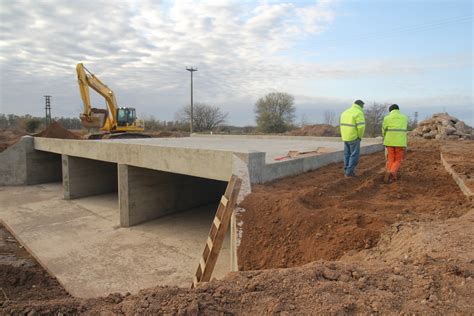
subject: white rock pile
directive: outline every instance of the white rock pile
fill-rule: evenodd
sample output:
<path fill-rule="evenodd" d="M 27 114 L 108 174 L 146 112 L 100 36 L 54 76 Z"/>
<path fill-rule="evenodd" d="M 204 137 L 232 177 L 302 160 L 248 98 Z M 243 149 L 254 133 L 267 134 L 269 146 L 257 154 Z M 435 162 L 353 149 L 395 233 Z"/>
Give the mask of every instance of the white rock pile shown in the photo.
<path fill-rule="evenodd" d="M 462 121 L 445 113 L 437 113 L 432 116 L 432 118 L 423 121 L 419 123 L 417 127 L 413 131 L 413 135 L 418 137 L 422 137 L 426 139 L 438 139 L 443 140 L 450 139 L 454 140 L 463 139 L 474 139 L 473 128 L 467 125 Z"/>

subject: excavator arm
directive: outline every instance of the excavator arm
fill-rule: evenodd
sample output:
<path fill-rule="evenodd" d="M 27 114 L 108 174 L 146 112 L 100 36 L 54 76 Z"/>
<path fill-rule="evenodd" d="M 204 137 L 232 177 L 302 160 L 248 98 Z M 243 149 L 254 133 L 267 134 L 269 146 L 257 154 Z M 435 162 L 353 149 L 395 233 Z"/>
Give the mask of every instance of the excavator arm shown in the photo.
<path fill-rule="evenodd" d="M 85 126 L 94 127 L 100 127 L 102 131 L 111 132 L 117 128 L 117 110 L 118 108 L 115 96 L 113 91 L 105 85 L 102 81 L 89 71 L 85 67 L 81 62 L 76 67 L 81 97 L 84 105 L 84 111 L 81 115 L 81 120 Z M 91 88 L 103 97 L 106 101 L 108 111 L 92 108 L 90 100 L 89 87 Z"/>

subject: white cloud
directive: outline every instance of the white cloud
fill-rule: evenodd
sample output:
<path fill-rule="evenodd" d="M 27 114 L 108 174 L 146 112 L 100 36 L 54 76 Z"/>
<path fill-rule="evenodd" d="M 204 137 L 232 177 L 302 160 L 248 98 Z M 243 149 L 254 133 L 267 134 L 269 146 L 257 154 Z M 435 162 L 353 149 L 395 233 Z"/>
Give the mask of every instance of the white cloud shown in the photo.
<path fill-rule="evenodd" d="M 14 93 L 25 94 L 19 87 L 23 87 L 40 94 L 47 92 L 38 89 L 50 90 L 47 81 L 53 79 L 63 84 L 75 104 L 78 93 L 72 91 L 75 81 L 74 67 L 77 62 L 83 62 L 116 91 L 118 95 L 137 95 L 140 104 L 144 106 L 151 101 L 159 103 L 165 92 L 168 103 L 174 95 L 176 105 L 186 102 L 184 96 L 187 92 L 188 78 L 184 69 L 187 64 L 200 67 L 195 81 L 199 89 L 198 96 L 204 99 L 223 101 L 229 98 L 256 95 L 272 86 L 277 60 L 275 53 L 327 25 L 334 17 L 330 1 L 322 0 L 303 7 L 288 3 L 270 3 L 252 4 L 235 1 L 182 1 L 160 2 L 151 0 L 137 1 L 33 1 L 21 0 L 5 2 L 1 5 L 0 20 L 1 70 L 2 106 L 7 111 L 13 110 L 12 105 L 6 103 L 15 101 Z"/>
<path fill-rule="evenodd" d="M 246 115 L 250 123 L 252 115 L 252 105 L 256 98 L 269 91 L 280 89 L 305 97 L 298 88 L 307 80 L 356 77 L 362 75 L 375 76 L 403 71 L 407 73 L 423 71 L 428 67 L 449 67 L 459 61 L 453 60 L 444 65 L 427 61 L 408 63 L 401 61 L 363 61 L 324 65 L 313 62 L 300 62 L 278 55 L 283 50 L 290 50 L 294 45 L 326 30 L 336 18 L 335 0 L 321 0 L 308 3 L 263 1 L 255 3 L 236 1 L 220 1 L 92 0 L 88 1 L 19 0 L 3 1 L 0 7 L 0 112 L 7 112 L 41 114 L 43 94 L 53 94 L 53 114 L 77 116 L 81 103 L 76 83 L 75 64 L 81 61 L 116 92 L 119 104 L 136 106 L 139 112 L 151 114 L 160 119 L 172 119 L 175 109 L 189 101 L 189 75 L 184 68 L 189 65 L 197 66 L 200 70 L 195 74 L 196 100 L 217 103 L 239 120 Z M 103 99 L 95 98 L 99 106 L 103 104 Z M 308 92 L 308 98 L 317 97 Z"/>

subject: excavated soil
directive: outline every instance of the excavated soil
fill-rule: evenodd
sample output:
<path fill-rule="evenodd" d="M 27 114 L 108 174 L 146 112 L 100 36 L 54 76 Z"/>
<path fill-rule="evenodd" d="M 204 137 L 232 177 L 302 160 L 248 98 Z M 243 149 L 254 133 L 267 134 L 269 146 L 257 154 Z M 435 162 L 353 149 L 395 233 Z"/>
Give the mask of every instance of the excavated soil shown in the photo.
<path fill-rule="evenodd" d="M 444 144 L 441 148 L 443 156 L 446 161 L 464 182 L 469 189 L 474 193 L 474 148 L 471 141 L 458 141 L 456 142 L 451 142 Z"/>
<path fill-rule="evenodd" d="M 69 298 L 46 300 L 10 301 L 3 305 L 3 314 L 49 314 L 124 315 L 161 314 L 178 315 L 281 315 L 350 314 L 469 314 L 473 311 L 474 275 L 474 251 L 473 240 L 474 209 L 459 218 L 406 223 L 402 222 L 392 225 L 376 247 L 363 251 L 354 257 L 345 257 L 340 261 L 319 261 L 295 268 L 237 272 L 228 274 L 223 280 L 214 280 L 195 289 L 187 289 L 172 287 L 158 287 L 141 291 L 136 295 L 125 295 L 113 294 L 101 299 L 82 300 Z"/>
<path fill-rule="evenodd" d="M 401 180 L 391 184 L 383 184 L 382 175 L 385 161 L 383 152 L 362 157 L 357 171 L 360 177 L 347 179 L 343 177 L 342 164 L 334 164 L 318 170 L 264 185 L 253 186 L 252 193 L 240 204 L 246 211 L 239 214 L 239 220 L 243 221 L 243 234 L 239 250 L 239 269 L 244 270 L 253 270 L 299 266 L 319 259 L 332 260 L 338 259 L 346 253 L 370 248 L 376 245 L 380 237 L 393 223 L 401 221 L 405 222 L 432 219 L 446 219 L 459 216 L 467 212 L 471 206 L 449 174 L 445 170 L 440 161 L 439 143 L 413 140 L 401 170 Z M 467 147 L 471 152 L 474 148 L 474 142 L 468 142 Z"/>
<path fill-rule="evenodd" d="M 0 152 L 4 151 L 5 149 L 14 144 L 23 136 L 27 135 L 27 133 L 22 131 L 18 129 L 6 129 L 2 128 L 4 129 L 0 129 Z"/>
<path fill-rule="evenodd" d="M 53 122 L 49 127 L 42 131 L 38 133 L 31 135 L 37 137 L 56 138 L 63 139 L 83 139 L 80 135 L 70 131 L 64 128 L 57 122 Z M 29 134 L 18 129 L 0 129 L 0 152 L 5 150 L 14 144 L 19 141 L 22 136 L 28 135 Z"/>
<path fill-rule="evenodd" d="M 45 300 L 70 297 L 66 291 L 61 286 L 56 279 L 49 275 L 37 262 L 16 240 L 0 223 L 0 307 L 4 304 L 11 302 L 24 302 L 30 300 Z"/>
<path fill-rule="evenodd" d="M 294 136 L 312 136 L 329 137 L 333 137 L 340 136 L 340 132 L 339 127 L 331 126 L 333 125 L 323 124 L 316 124 L 314 125 L 307 125 L 301 128 L 288 132 L 287 135 Z"/>
<path fill-rule="evenodd" d="M 50 125 L 44 130 L 38 133 L 33 135 L 33 136 L 38 137 L 55 138 L 62 139 L 83 139 L 78 135 L 66 129 L 56 122 L 54 122 Z"/>

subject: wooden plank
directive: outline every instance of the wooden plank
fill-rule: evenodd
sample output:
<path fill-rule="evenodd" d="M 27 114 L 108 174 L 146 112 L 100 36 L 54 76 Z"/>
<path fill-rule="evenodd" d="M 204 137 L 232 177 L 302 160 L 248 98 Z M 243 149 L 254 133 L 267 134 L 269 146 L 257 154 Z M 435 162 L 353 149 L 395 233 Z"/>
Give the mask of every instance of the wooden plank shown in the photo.
<path fill-rule="evenodd" d="M 213 242 L 211 238 L 209 236 L 207 240 L 207 245 L 210 250 L 213 248 Z"/>
<path fill-rule="evenodd" d="M 218 219 L 220 218 L 215 217 L 213 222 L 217 229 L 219 229 L 219 228 L 221 224 L 221 220 Z"/>
<path fill-rule="evenodd" d="M 228 228 L 230 223 L 231 218 L 237 199 L 241 184 L 241 180 L 233 174 L 227 186 L 225 193 L 222 197 L 209 233 L 200 263 L 191 287 L 195 287 L 199 282 L 208 282 L 210 279 L 213 271 Z"/>
<path fill-rule="evenodd" d="M 229 184 L 226 190 L 226 196 L 229 196 L 229 201 L 226 208 L 221 220 L 221 224 L 214 239 L 213 240 L 214 244 L 213 248 L 208 257 L 206 261 L 206 266 L 202 276 L 199 282 L 208 282 L 212 275 L 223 241 L 229 225 L 233 210 L 237 201 L 238 192 L 239 192 L 241 184 L 241 180 L 237 177 L 233 175 Z"/>
<path fill-rule="evenodd" d="M 226 207 L 228 203 L 228 199 L 223 195 L 221 198 L 221 199 L 220 203 L 225 207 Z"/>
<path fill-rule="evenodd" d="M 203 271 L 205 271 L 206 263 L 204 258 L 202 256 L 200 260 L 200 265 L 201 271 L 205 272 Z"/>

